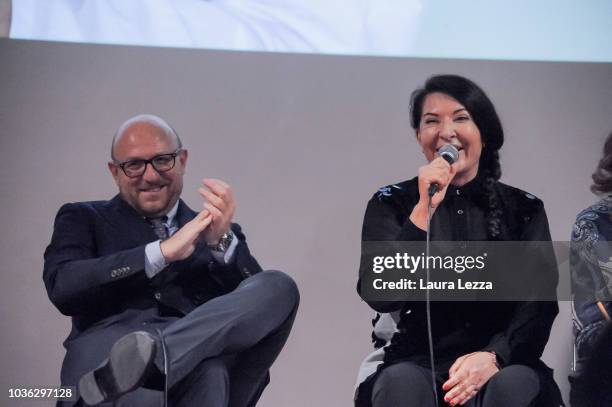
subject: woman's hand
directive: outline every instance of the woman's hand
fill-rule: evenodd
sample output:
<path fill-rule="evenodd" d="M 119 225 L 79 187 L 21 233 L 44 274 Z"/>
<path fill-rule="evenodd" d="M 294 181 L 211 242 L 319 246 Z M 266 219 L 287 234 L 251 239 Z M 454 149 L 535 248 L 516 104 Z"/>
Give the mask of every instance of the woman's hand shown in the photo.
<path fill-rule="evenodd" d="M 499 369 L 496 363 L 496 357 L 494 353 L 488 352 L 475 352 L 462 356 L 456 360 L 449 370 L 449 380 L 443 384 L 442 389 L 447 392 L 444 397 L 445 402 L 452 406 L 459 405 L 463 405 L 475 395 Z"/>
<path fill-rule="evenodd" d="M 429 189 L 432 184 L 437 184 L 439 189 L 433 196 L 431 202 L 431 206 L 433 210 L 441 203 L 445 196 L 448 187 L 451 183 L 457 171 L 445 160 L 441 157 L 437 157 L 426 165 L 419 168 L 418 175 L 419 201 L 411 213 L 409 218 L 416 226 L 424 230 L 427 228 L 427 222 L 429 198 Z"/>

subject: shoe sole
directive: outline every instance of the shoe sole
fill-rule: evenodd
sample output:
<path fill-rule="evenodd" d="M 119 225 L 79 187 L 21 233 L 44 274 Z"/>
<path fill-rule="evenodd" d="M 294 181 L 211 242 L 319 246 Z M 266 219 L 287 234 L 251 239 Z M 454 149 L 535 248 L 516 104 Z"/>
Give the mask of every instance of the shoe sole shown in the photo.
<path fill-rule="evenodd" d="M 116 342 L 111 349 L 108 359 L 99 367 L 87 373 L 81 377 L 78 387 L 80 395 L 87 405 L 93 405 L 114 400 L 126 393 L 141 386 L 148 372 L 152 366 L 155 353 L 155 341 L 150 334 L 143 332 L 134 332 L 123 337 Z"/>

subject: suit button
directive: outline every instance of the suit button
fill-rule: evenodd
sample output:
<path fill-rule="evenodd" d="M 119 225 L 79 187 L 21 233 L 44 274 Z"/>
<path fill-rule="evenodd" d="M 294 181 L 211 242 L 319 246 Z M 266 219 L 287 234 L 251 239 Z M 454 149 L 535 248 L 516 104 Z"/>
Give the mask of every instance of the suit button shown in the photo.
<path fill-rule="evenodd" d="M 248 277 L 251 276 L 251 272 L 247 269 L 249 268 L 246 268 L 246 267 L 242 269 L 243 274 Z"/>
<path fill-rule="evenodd" d="M 161 298 L 161 294 L 160 292 L 156 292 L 154 295 L 154 297 L 156 300 L 160 300 Z"/>

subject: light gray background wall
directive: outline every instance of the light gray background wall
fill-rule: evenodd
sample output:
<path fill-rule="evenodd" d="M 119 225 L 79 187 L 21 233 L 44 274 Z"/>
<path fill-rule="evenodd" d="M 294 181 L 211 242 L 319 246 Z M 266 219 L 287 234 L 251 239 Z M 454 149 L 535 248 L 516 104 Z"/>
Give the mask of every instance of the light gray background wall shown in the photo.
<path fill-rule="evenodd" d="M 156 113 L 173 123 L 191 152 L 183 197 L 194 207 L 201 205 L 196 190 L 201 177 L 220 177 L 234 185 L 238 202 L 237 221 L 244 226 L 253 252 L 265 267 L 283 269 L 296 279 L 302 291 L 302 303 L 292 336 L 272 372 L 272 381 L 261 402 L 261 406 L 351 406 L 354 380 L 360 361 L 370 349 L 370 310 L 355 293 L 362 216 L 368 198 L 382 185 L 412 177 L 424 161 L 408 124 L 408 94 L 434 73 L 459 73 L 476 80 L 491 96 L 504 123 L 507 141 L 502 151 L 503 181 L 531 192 L 545 201 L 554 240 L 567 240 L 575 214 L 595 199 L 587 189 L 605 137 L 612 128 L 612 64 L 507 62 L 267 54 L 42 43 L 2 39 L 0 43 L 0 176 L 3 235 L 0 251 L 1 362 L 0 405 L 7 405 L 7 386 L 57 384 L 63 352 L 61 342 L 68 334 L 70 322 L 50 305 L 41 280 L 43 251 L 49 241 L 55 212 L 63 202 L 110 198 L 116 190 L 106 168 L 110 139 L 117 125 L 136 112 Z M 568 304 L 563 303 L 544 359 L 557 370 L 557 378 L 565 391 L 571 346 Z"/>

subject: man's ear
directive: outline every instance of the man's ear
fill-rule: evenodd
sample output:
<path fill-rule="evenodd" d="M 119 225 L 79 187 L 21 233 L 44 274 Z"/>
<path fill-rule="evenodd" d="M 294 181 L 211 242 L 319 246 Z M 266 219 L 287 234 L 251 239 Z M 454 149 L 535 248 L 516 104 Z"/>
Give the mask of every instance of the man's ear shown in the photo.
<path fill-rule="evenodd" d="M 113 178 L 118 185 L 118 179 L 120 175 L 119 172 L 121 169 L 111 161 L 110 160 L 107 164 L 109 170 Z"/>
<path fill-rule="evenodd" d="M 186 149 L 182 149 L 178 156 L 179 162 L 181 163 L 183 172 L 184 174 L 186 171 L 186 166 L 188 158 L 188 150 Z"/>

